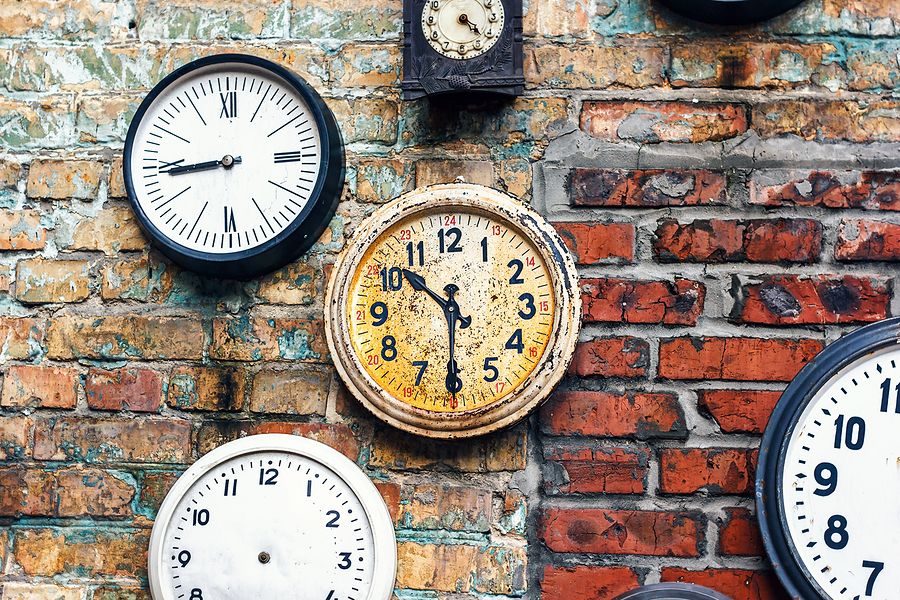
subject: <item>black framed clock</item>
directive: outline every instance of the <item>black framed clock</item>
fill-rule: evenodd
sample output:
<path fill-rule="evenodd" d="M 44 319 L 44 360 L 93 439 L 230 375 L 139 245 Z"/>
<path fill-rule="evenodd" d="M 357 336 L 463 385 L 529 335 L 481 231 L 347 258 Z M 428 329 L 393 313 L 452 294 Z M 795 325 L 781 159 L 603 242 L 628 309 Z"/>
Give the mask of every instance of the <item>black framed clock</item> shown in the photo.
<path fill-rule="evenodd" d="M 726 25 L 736 25 L 749 24 L 770 19 L 791 9 L 799 4 L 804 0 L 660 0 L 660 2 L 676 12 L 695 20 L 710 23 Z"/>
<path fill-rule="evenodd" d="M 416 99 L 424 96 L 456 92 L 480 91 L 509 96 L 521 95 L 524 88 L 522 26 L 522 0 L 404 0 L 403 8 L 404 18 L 403 73 L 402 87 L 404 99 Z"/>
<path fill-rule="evenodd" d="M 199 59 L 177 69 L 156 85 L 142 102 L 130 125 L 124 151 L 124 178 L 129 200 L 142 229 L 156 247 L 180 266 L 208 275 L 245 280 L 275 269 L 301 256 L 319 237 L 334 215 L 344 182 L 344 149 L 335 117 L 317 92 L 295 73 L 266 59 L 240 54 L 220 54 Z"/>
<path fill-rule="evenodd" d="M 900 586 L 900 410 L 900 318 L 892 318 L 862 328 L 832 343 L 801 371 L 787 388 L 775 409 L 762 440 L 756 484 L 756 503 L 764 544 L 776 572 L 790 597 L 803 599 L 896 600 Z"/>
<path fill-rule="evenodd" d="M 679 583 L 672 582 L 647 585 L 619 596 L 614 600 L 730 600 L 728 597 L 705 587 L 693 584 Z"/>

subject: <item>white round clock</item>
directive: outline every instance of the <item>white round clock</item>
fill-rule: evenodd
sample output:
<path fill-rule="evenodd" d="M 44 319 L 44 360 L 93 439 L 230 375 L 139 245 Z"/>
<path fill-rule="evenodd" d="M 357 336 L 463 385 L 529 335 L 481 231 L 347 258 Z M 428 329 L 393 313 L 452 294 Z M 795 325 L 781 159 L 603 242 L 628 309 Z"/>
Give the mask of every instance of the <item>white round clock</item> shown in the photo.
<path fill-rule="evenodd" d="M 900 591 L 900 344 L 900 319 L 893 318 L 857 330 L 830 345 L 800 372 L 783 395 L 771 418 L 761 445 L 757 483 L 757 503 L 763 539 L 779 577 L 792 598 L 835 600 L 896 600 Z"/>
<path fill-rule="evenodd" d="M 501 0 L 428 0 L 422 12 L 422 31 L 430 46 L 437 52 L 446 57 L 460 60 L 473 58 L 484 54 L 496 44 L 505 25 L 505 11 Z"/>
<path fill-rule="evenodd" d="M 367 476 L 349 459 L 321 443 L 291 435 L 271 434 L 248 437 L 225 444 L 202 457 L 180 477 L 162 504 L 153 527 L 149 553 L 149 575 L 153 600 L 202 600 L 300 598 L 311 600 L 387 600 L 392 594 L 396 569 L 396 547 L 392 522 L 382 497 Z"/>

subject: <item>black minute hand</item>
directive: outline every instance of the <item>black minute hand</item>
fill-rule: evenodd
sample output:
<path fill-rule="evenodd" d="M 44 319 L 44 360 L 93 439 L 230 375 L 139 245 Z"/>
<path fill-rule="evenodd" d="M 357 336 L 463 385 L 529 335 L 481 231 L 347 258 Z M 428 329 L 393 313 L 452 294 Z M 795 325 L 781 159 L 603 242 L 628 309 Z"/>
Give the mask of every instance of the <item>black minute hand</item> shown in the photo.
<path fill-rule="evenodd" d="M 220 160 L 216 160 L 186 165 L 182 165 L 170 168 L 166 172 L 171 175 L 175 175 L 213 169 L 221 166 L 229 170 L 234 165 L 242 162 L 241 156 L 235 157 L 227 155 Z"/>

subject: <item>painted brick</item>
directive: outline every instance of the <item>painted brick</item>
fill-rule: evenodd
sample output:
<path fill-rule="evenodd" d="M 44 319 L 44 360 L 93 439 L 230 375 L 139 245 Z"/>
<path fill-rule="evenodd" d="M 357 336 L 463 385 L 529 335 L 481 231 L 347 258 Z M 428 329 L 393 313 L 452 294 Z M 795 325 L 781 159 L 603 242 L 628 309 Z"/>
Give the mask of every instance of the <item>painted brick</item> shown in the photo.
<path fill-rule="evenodd" d="M 0 160 L 0 199 L 15 197 L 18 189 L 18 183 L 21 177 L 22 171 L 22 164 L 9 160 Z"/>
<path fill-rule="evenodd" d="M 900 72 L 890 64 L 890 58 L 896 56 L 900 46 L 900 42 L 894 40 L 860 40 L 859 42 L 849 41 L 846 45 L 847 56 L 848 84 L 849 89 L 858 91 L 888 89 L 896 89 L 900 83 Z"/>
<path fill-rule="evenodd" d="M 532 188 L 533 180 L 532 165 L 528 159 L 520 158 L 513 158 L 499 162 L 498 167 L 498 174 L 500 187 L 513 196 L 519 198 L 525 198 L 530 197 Z"/>
<path fill-rule="evenodd" d="M 4 97 L 0 98 L 0 122 L 4 123 L 4 127 L 0 130 L 0 144 L 22 150 L 29 148 L 64 148 L 71 147 L 75 140 L 74 131 L 74 114 L 73 97 L 65 95 L 43 97 L 35 100 L 21 100 Z"/>
<path fill-rule="evenodd" d="M 137 462 L 187 463 L 191 456 L 190 442 L 191 426 L 189 421 L 168 417 L 144 417 L 136 419 L 101 419 L 81 417 L 47 417 L 37 421 L 35 428 L 34 456 L 37 460 L 70 461 L 93 463 Z"/>
<path fill-rule="evenodd" d="M 243 317 L 223 317 L 214 319 L 210 356 L 217 359 L 243 361 L 274 360 L 287 360 L 305 362 L 324 362 L 328 357 L 328 351 L 321 319 L 274 319 Z"/>
<path fill-rule="evenodd" d="M 238 411 L 243 406 L 247 379 L 245 371 L 238 367 L 220 367 L 178 366 L 173 369 L 170 375 L 167 391 L 167 404 L 171 407 L 183 410 L 220 411 Z"/>
<path fill-rule="evenodd" d="M 723 432 L 728 433 L 744 433 L 759 434 L 763 433 L 773 410 L 781 395 L 780 391 L 758 390 L 738 390 L 725 389 L 721 390 L 698 390 L 698 406 L 713 417 Z"/>
<path fill-rule="evenodd" d="M 557 567 L 549 566 L 544 567 L 543 577 L 541 581 L 542 600 L 610 600 L 639 587 L 638 574 L 629 566 L 589 566 Z"/>
<path fill-rule="evenodd" d="M 377 431 L 371 445 L 370 467 L 405 471 L 450 469 L 455 471 L 474 472 L 514 471 L 525 469 L 527 453 L 527 436 L 524 427 L 518 426 L 497 433 L 473 439 L 462 444 L 451 441 L 440 441 L 408 436 L 398 436 L 393 430 L 381 429 Z"/>
<path fill-rule="evenodd" d="M 93 368 L 88 372 L 85 383 L 86 396 L 89 407 L 96 410 L 110 410 L 114 411 L 125 410 L 137 412 L 157 412 L 161 406 L 164 381 L 164 376 L 156 370 L 132 368 L 127 367 L 111 370 Z"/>
<path fill-rule="evenodd" d="M 590 376 L 635 378 L 647 376 L 650 360 L 650 346 L 646 339 L 635 337 L 612 337 L 608 338 L 598 338 L 577 344 L 574 356 L 568 370 L 569 374 L 584 377 Z"/>
<path fill-rule="evenodd" d="M 328 104 L 334 113 L 342 131 L 342 135 L 345 143 L 358 142 L 366 142 L 381 143 L 392 145 L 397 141 L 398 129 L 398 107 L 396 102 L 390 100 L 375 98 L 359 98 L 355 99 L 331 99 Z"/>
<path fill-rule="evenodd" d="M 656 511 L 552 508 L 545 510 L 542 521 L 541 536 L 547 546 L 554 552 L 665 556 L 674 557 L 698 557 L 705 546 L 704 524 L 702 515 L 698 512 L 678 511 Z"/>
<path fill-rule="evenodd" d="M 786 275 L 769 275 L 747 279 L 737 276 L 733 277 L 732 292 L 736 299 L 731 318 L 743 323 L 780 325 L 813 324 L 863 323 L 878 321 L 890 317 L 890 304 L 893 294 L 892 280 L 876 276 L 831 275 L 804 276 Z"/>
<path fill-rule="evenodd" d="M 580 117 L 580 128 L 593 137 L 608 140 L 628 140 L 646 143 L 669 142 L 694 142 L 720 141 L 738 136 L 748 129 L 748 120 L 743 106 L 736 104 L 676 102 L 592 101 L 584 102 Z"/>
<path fill-rule="evenodd" d="M 774 575 L 766 571 L 757 571 L 741 569 L 708 569 L 704 571 L 691 570 L 680 567 L 663 567 L 661 574 L 661 581 L 666 581 L 691 583 L 704 586 L 727 595 L 734 600 L 787 600 L 788 596 L 783 590 Z"/>
<path fill-rule="evenodd" d="M 384 203 L 414 188 L 414 167 L 409 161 L 372 157 L 358 160 L 356 171 L 357 175 L 357 186 L 356 195 L 359 200 L 366 202 Z"/>
<path fill-rule="evenodd" d="M 401 486 L 395 483 L 383 481 L 372 481 L 384 500 L 390 514 L 392 522 L 395 526 L 399 524 L 400 508 L 400 502 Z"/>
<path fill-rule="evenodd" d="M 634 260 L 635 228 L 632 223 L 555 223 L 554 226 L 567 247 L 573 254 L 578 264 L 583 265 L 617 263 L 628 263 Z"/>
<path fill-rule="evenodd" d="M 399 83 L 401 67 L 401 58 L 400 49 L 397 44 L 373 44 L 363 45 L 350 44 L 343 46 L 342 51 L 335 54 L 329 66 L 334 85 L 338 87 L 376 87 L 393 86 Z"/>
<path fill-rule="evenodd" d="M 143 473 L 140 479 L 138 505 L 139 512 L 146 515 L 151 518 L 154 518 L 165 497 L 177 480 L 180 474 L 179 472 L 163 471 L 152 471 Z"/>
<path fill-rule="evenodd" d="M 91 600 L 152 600 L 149 589 L 144 586 L 104 584 L 93 589 L 92 593 Z"/>
<path fill-rule="evenodd" d="M 67 251 L 99 251 L 111 256 L 122 251 L 143 250 L 149 245 L 139 229 L 132 210 L 123 206 L 114 206 L 109 208 L 104 208 L 95 215 L 83 218 L 75 225 L 72 234 L 71 240 L 63 240 L 60 247 Z"/>
<path fill-rule="evenodd" d="M 8 317 L 2 316 L 0 320 L 0 358 L 11 359 L 28 359 L 36 357 L 41 351 L 44 339 L 44 322 L 33 318 L 21 317 Z"/>
<path fill-rule="evenodd" d="M 571 187 L 571 202 L 573 206 L 596 207 L 627 207 L 654 208 L 670 206 L 720 205 L 726 202 L 726 179 L 724 173 L 704 170 L 634 170 L 577 168 L 572 172 Z"/>
<path fill-rule="evenodd" d="M 81 302 L 90 296 L 90 262 L 81 260 L 28 259 L 19 261 L 16 268 L 16 299 L 27 304 Z"/>
<path fill-rule="evenodd" d="M 490 532 L 492 518 L 492 493 L 489 489 L 455 486 L 417 485 L 402 494 L 400 503 L 399 524 L 402 528 L 440 530 Z"/>
<path fill-rule="evenodd" d="M 0 596 L 5 600 L 82 600 L 88 589 L 81 586 L 46 584 L 26 583 L 8 581 L 0 585 Z"/>
<path fill-rule="evenodd" d="M 71 517 L 93 516 L 104 517 L 125 517 L 131 515 L 131 501 L 135 493 L 134 487 L 122 478 L 106 471 L 89 468 L 69 468 L 56 471 L 32 469 L 18 466 L 0 469 L 0 515 L 9 517 L 28 516 Z"/>
<path fill-rule="evenodd" d="M 105 167 L 101 162 L 89 160 L 48 160 L 40 159 L 32 162 L 29 170 L 26 188 L 26 195 L 30 198 L 90 200 L 96 198 Z"/>
<path fill-rule="evenodd" d="M 16 529 L 14 536 L 14 558 L 26 575 L 48 577 L 57 575 L 145 577 L 150 530 L 78 528 L 70 527 L 65 529 L 51 528 Z"/>
<path fill-rule="evenodd" d="M 399 542 L 397 546 L 398 568 L 396 586 L 400 588 L 463 593 L 475 592 L 495 594 L 520 595 L 525 590 L 525 570 L 527 562 L 525 547 L 492 545 L 488 546 L 423 544 L 412 542 Z"/>
<path fill-rule="evenodd" d="M 719 521 L 719 551 L 722 555 L 737 556 L 764 556 L 764 548 L 756 518 L 747 508 L 724 508 L 725 518 Z"/>
<path fill-rule="evenodd" d="M 48 355 L 52 358 L 64 359 L 83 358 L 107 359 L 111 358 L 176 359 L 198 359 L 202 357 L 205 336 L 200 319 L 185 317 L 162 317 L 139 315 L 115 315 L 90 317 L 71 315 L 58 315 L 50 324 L 47 336 Z"/>
<path fill-rule="evenodd" d="M 126 198 L 127 192 L 124 181 L 123 166 L 123 157 L 115 157 L 112 162 L 109 169 L 107 194 L 111 198 Z"/>
<path fill-rule="evenodd" d="M 250 0 L 241 4 L 241 10 L 236 10 L 233 4 L 204 0 L 196 2 L 161 2 L 157 0 L 136 0 L 136 12 L 139 38 L 143 40 L 158 39 L 211 39 L 222 37 L 234 39 L 279 37 L 283 34 L 287 19 L 288 6 L 284 3 L 265 0 Z"/>
<path fill-rule="evenodd" d="M 584 44 L 574 44 L 564 45 L 547 44 L 528 46 L 525 52 L 524 63 L 526 83 L 531 87 L 540 87 L 574 89 L 603 89 L 611 87 L 638 88 L 664 84 L 666 62 L 665 49 L 661 46 L 648 47 L 642 46 L 631 47 L 627 46 L 607 47 Z"/>
<path fill-rule="evenodd" d="M 659 374 L 662 378 L 681 380 L 713 379 L 747 381 L 790 381 L 800 369 L 823 349 L 823 344 L 820 340 L 804 339 L 773 339 L 730 337 L 683 337 L 661 340 L 659 352 Z"/>
<path fill-rule="evenodd" d="M 750 203 L 771 207 L 791 206 L 820 207 L 835 209 L 857 208 L 872 210 L 900 210 L 900 171 L 764 171 L 755 171 L 750 180 Z"/>
<path fill-rule="evenodd" d="M 23 458 L 31 455 L 32 449 L 30 441 L 34 424 L 30 417 L 18 415 L 8 415 L 0 419 L 0 460 L 10 460 L 19 461 Z"/>
<path fill-rule="evenodd" d="M 324 0 L 311 0 L 293 5 L 291 9 L 291 37 L 304 39 L 329 38 L 347 39 L 396 38 L 402 29 L 401 20 L 402 12 L 399 6 L 379 0 L 342 0 L 337 2 Z"/>
<path fill-rule="evenodd" d="M 795 262 L 806 263 L 818 261 L 822 246 L 822 224 L 812 219 L 782 219 L 727 220 L 696 220 L 687 224 L 682 224 L 675 220 L 667 219 L 660 221 L 655 235 L 654 252 L 658 260 L 665 263 L 678 262 L 695 262 L 708 263 L 741 262 L 762 263 Z"/>
<path fill-rule="evenodd" d="M 646 448 L 607 448 L 545 451 L 545 468 L 558 466 L 559 472 L 551 471 L 557 476 L 553 478 L 545 478 L 544 485 L 545 492 L 553 494 L 643 494 L 647 489 L 647 477 L 650 459 L 650 451 Z"/>
<path fill-rule="evenodd" d="M 106 37 L 127 26 L 117 14 L 117 3 L 109 1 L 96 2 L 89 0 L 72 0 L 67 3 L 67 10 L 61 11 L 56 0 L 25 0 L 12 4 L 4 5 L 0 11 L 0 33 L 5 37 L 42 37 L 48 35 L 56 36 L 66 39 L 93 39 L 98 36 Z"/>
<path fill-rule="evenodd" d="M 482 160 L 451 161 L 447 160 L 424 160 L 416 162 L 415 171 L 415 180 L 417 188 L 430 185 L 455 182 L 458 178 L 462 178 L 465 182 L 489 186 L 494 184 L 493 162 Z"/>
<path fill-rule="evenodd" d="M 41 214 L 36 210 L 27 209 L 21 210 L 12 210 L 0 209 L 0 251 L 21 250 L 38 250 L 44 248 L 46 241 L 46 230 L 41 223 Z"/>
<path fill-rule="evenodd" d="M 80 385 L 80 376 L 77 369 L 64 367 L 25 365 L 12 365 L 7 369 L 3 379 L 2 394 L 0 394 L 0 405 L 16 407 L 64 408 L 74 408 L 77 401 L 78 389 Z"/>
<path fill-rule="evenodd" d="M 676 396 L 667 392 L 651 393 L 630 391 L 622 394 L 599 391 L 570 391 L 555 393 L 547 403 L 540 408 L 540 419 L 542 431 L 552 435 L 579 435 L 609 437 L 635 437 L 639 439 L 658 438 L 681 438 L 687 435 L 685 418 Z"/>
<path fill-rule="evenodd" d="M 581 280 L 580 285 L 583 308 L 583 322 L 638 323 L 659 323 L 669 325 L 695 325 L 703 309 L 706 287 L 700 282 L 678 278 L 671 282 L 663 281 L 632 280 L 613 278 L 591 278 Z"/>
<path fill-rule="evenodd" d="M 834 254 L 836 259 L 844 261 L 900 261 L 900 224 L 875 221 L 863 219 L 846 219 L 841 222 Z"/>
<path fill-rule="evenodd" d="M 250 411 L 258 413 L 292 414 L 297 415 L 324 415 L 333 374 L 324 370 L 311 368 L 280 371 L 270 370 L 259 371 L 253 378 L 250 394 Z"/>
<path fill-rule="evenodd" d="M 140 94 L 116 94 L 112 96 L 81 96 L 78 101 L 76 121 L 76 129 L 79 141 L 83 144 L 123 144 L 127 136 L 128 127 L 144 97 Z"/>
<path fill-rule="evenodd" d="M 591 20 L 595 15 L 596 10 L 589 2 L 582 0 L 574 2 L 563 0 L 550 0 L 530 5 L 523 16 L 523 28 L 526 35 L 531 36 L 578 38 L 590 37 L 591 29 Z"/>
<path fill-rule="evenodd" d="M 844 140 L 854 142 L 900 142 L 900 118 L 898 108 L 900 104 L 897 100 L 847 101 L 834 100 L 828 101 L 811 101 L 790 99 L 758 103 L 753 106 L 752 117 L 753 129 L 763 138 L 791 135 L 807 140 L 828 141 Z"/>
<path fill-rule="evenodd" d="M 312 266 L 301 262 L 294 262 L 264 277 L 260 281 L 256 295 L 266 302 L 276 304 L 307 305 L 312 303 L 317 294 L 316 271 Z"/>
<path fill-rule="evenodd" d="M 102 270 L 101 297 L 105 300 L 146 300 L 149 296 L 152 284 L 150 263 L 147 257 L 142 257 L 135 259 L 118 260 L 104 266 Z"/>
<path fill-rule="evenodd" d="M 204 422 L 196 436 L 199 453 L 204 454 L 223 444 L 247 435 L 274 433 L 296 435 L 309 438 L 327 445 L 337 450 L 352 460 L 357 461 L 360 452 L 359 441 L 355 438 L 353 430 L 349 426 L 341 424 L 283 422 L 266 420 L 261 422 L 233 421 Z"/>
<path fill-rule="evenodd" d="M 678 448 L 667 448 L 660 451 L 660 488 L 663 493 L 678 494 L 690 494 L 702 491 L 711 494 L 749 494 L 753 490 L 756 452 L 742 449 Z"/>

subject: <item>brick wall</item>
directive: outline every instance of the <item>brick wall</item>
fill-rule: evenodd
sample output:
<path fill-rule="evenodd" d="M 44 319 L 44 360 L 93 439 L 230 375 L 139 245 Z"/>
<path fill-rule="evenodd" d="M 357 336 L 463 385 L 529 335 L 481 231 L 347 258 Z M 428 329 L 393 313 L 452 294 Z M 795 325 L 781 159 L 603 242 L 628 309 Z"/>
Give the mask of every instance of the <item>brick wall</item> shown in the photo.
<path fill-rule="evenodd" d="M 742 600 L 783 598 L 761 555 L 751 499 L 756 446 L 779 392 L 803 364 L 843 331 L 900 312 L 894 290 L 900 246 L 900 157 L 900 6 L 893 0 L 814 0 L 763 26 L 737 30 L 696 26 L 645 0 L 530 0 L 525 21 L 527 93 L 514 102 L 450 110 L 442 103 L 402 102 L 398 99 L 400 0 L 193 0 L 8 0 L 0 5 L 0 579 L 3 599 L 144 599 L 146 547 L 155 510 L 174 479 L 198 456 L 229 439 L 250 432 L 293 432 L 326 442 L 354 459 L 378 482 L 396 520 L 400 562 L 396 593 L 400 600 L 467 596 L 605 600 L 640 583 L 677 580 L 704 583 Z M 378 204 L 417 185 L 451 180 L 458 175 L 526 197 L 556 224 L 582 268 L 585 325 L 570 376 L 539 414 L 513 429 L 463 444 L 422 442 L 378 424 L 349 397 L 331 368 L 322 330 L 322 292 L 327 273 L 355 224 Z M 348 182 L 338 216 L 307 258 L 251 283 L 214 281 L 183 272 L 147 248 L 124 200 L 120 153 L 129 120 L 144 93 L 166 73 L 194 57 L 225 50 L 265 55 L 301 73 L 329 100 L 348 144 Z"/>

